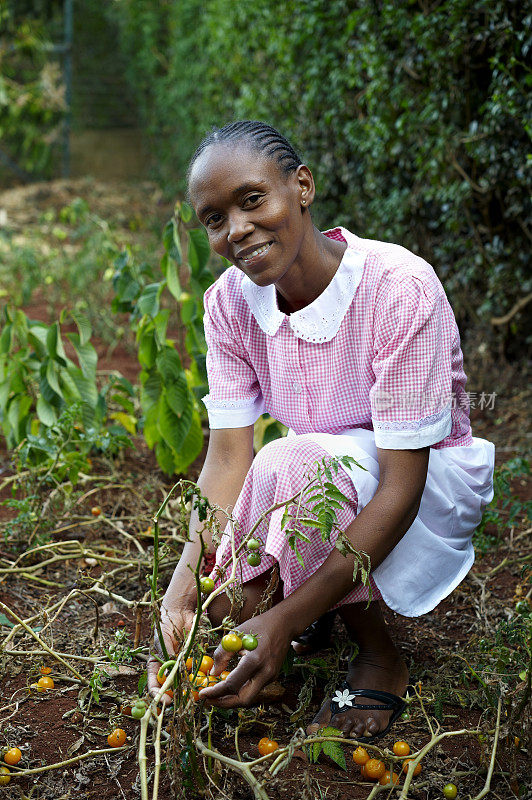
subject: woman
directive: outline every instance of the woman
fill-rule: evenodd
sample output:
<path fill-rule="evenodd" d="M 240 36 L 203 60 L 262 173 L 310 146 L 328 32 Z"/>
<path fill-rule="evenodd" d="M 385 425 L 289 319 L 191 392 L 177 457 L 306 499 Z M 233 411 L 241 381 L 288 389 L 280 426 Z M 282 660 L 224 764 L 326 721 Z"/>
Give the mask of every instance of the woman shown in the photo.
<path fill-rule="evenodd" d="M 200 692 L 203 700 L 221 707 L 252 704 L 263 686 L 277 674 L 289 647 L 316 620 L 335 606 L 360 649 L 333 701 L 328 697 L 307 732 L 327 723 L 358 739 L 381 737 L 402 710 L 408 670 L 385 625 L 377 598 L 403 615 L 414 616 L 428 612 L 464 578 L 474 559 L 471 536 L 492 496 L 493 444 L 472 437 L 458 331 L 450 305 L 431 266 L 400 246 L 362 239 L 339 227 L 323 233 L 313 225 L 310 209 L 315 197 L 314 177 L 288 142 L 276 130 L 260 122 L 244 121 L 211 132 L 196 151 L 189 169 L 189 196 L 214 251 L 233 263 L 204 295 L 209 395 L 205 398 L 211 431 L 206 462 L 197 483 L 213 505 L 232 509 L 244 535 L 264 510 L 301 490 L 310 464 L 328 455 L 350 455 L 364 468 L 340 469 L 334 483 L 350 500 L 338 514 L 339 525 L 356 550 L 367 554 L 371 564 L 372 601 L 368 604 L 368 588 L 353 580 L 354 556 L 345 556 L 309 528 L 310 542 L 301 548 L 303 568 L 287 545 L 279 509 L 258 529 L 265 546 L 260 566 L 243 568 L 244 605 L 238 630 L 258 635 L 258 649 L 245 653 L 227 679 Z M 197 563 L 199 548 L 195 535 L 198 520 L 193 514 L 190 536 L 162 603 L 163 634 L 169 651 L 176 651 L 183 627 L 190 627 L 195 607 L 195 585 L 188 565 Z M 253 456 L 253 424 L 265 410 L 290 428 L 288 437 L 271 443 Z M 270 610 L 253 617 L 255 607 L 277 567 L 282 579 Z M 211 606 L 211 619 L 217 626 L 229 611 L 229 601 L 222 595 Z M 212 673 L 219 675 L 231 657 L 218 647 Z M 227 560 L 227 536 L 216 552 L 218 565 Z M 150 688 L 156 692 L 156 660 L 150 664 Z"/>

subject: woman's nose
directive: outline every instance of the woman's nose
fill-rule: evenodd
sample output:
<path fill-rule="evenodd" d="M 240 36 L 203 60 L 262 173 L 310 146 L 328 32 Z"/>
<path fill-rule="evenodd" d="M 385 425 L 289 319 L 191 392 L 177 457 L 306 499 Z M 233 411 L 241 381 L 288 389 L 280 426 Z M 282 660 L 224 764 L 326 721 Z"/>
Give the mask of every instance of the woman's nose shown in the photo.
<path fill-rule="evenodd" d="M 251 221 L 247 219 L 245 214 L 237 213 L 230 216 L 229 221 L 228 241 L 232 243 L 239 241 L 249 233 L 253 231 L 254 227 Z"/>

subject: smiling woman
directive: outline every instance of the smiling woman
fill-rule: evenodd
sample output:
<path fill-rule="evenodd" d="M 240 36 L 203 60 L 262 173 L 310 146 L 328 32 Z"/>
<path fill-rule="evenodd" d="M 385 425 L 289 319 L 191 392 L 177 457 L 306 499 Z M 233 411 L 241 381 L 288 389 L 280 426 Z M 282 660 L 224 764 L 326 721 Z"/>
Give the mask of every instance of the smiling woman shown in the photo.
<path fill-rule="evenodd" d="M 381 737 L 402 711 L 408 670 L 385 625 L 378 601 L 411 618 L 430 611 L 464 578 L 474 559 L 470 537 L 492 495 L 493 445 L 471 435 L 459 332 L 445 293 L 431 266 L 399 245 L 363 239 L 340 227 L 321 232 L 313 224 L 310 208 L 316 196 L 312 173 L 278 131 L 261 122 L 243 121 L 212 132 L 197 149 L 189 168 L 189 196 L 214 250 L 233 264 L 205 293 L 205 327 L 209 392 L 205 399 L 211 432 L 205 464 L 198 482 L 204 494 L 221 509 L 232 505 L 240 536 L 246 534 L 264 511 L 302 490 L 308 465 L 329 455 L 351 455 L 358 466 L 340 469 L 334 483 L 346 499 L 338 513 L 339 526 L 357 551 L 367 554 L 372 568 L 370 588 L 353 579 L 353 556 L 345 557 L 315 529 L 305 528 L 309 541 L 300 547 L 303 566 L 289 547 L 281 525 L 283 508 L 278 508 L 255 532 L 264 547 L 259 557 L 241 563 L 244 602 L 238 632 L 257 636 L 257 648 L 246 652 L 225 681 L 201 690 L 202 699 L 223 707 L 251 704 L 264 684 L 278 673 L 291 642 L 299 651 L 326 645 L 331 624 L 313 624 L 326 612 L 337 609 L 359 649 L 344 682 L 324 704 L 308 731 L 329 723 L 357 739 Z M 198 561 L 197 518 L 191 517 L 190 537 L 164 598 L 162 616 L 167 649 L 172 650 L 186 620 L 195 609 L 195 590 L 188 565 Z M 289 428 L 288 437 L 269 443 L 253 457 L 253 424 L 265 410 Z M 282 579 L 272 608 L 256 617 L 253 612 L 275 568 Z M 211 619 L 218 626 L 231 609 L 222 594 L 210 605 Z M 215 554 L 220 569 L 231 553 L 228 530 Z M 221 674 L 231 656 L 221 647 L 215 653 L 214 674 Z M 156 660 L 150 666 L 150 687 L 156 692 Z"/>

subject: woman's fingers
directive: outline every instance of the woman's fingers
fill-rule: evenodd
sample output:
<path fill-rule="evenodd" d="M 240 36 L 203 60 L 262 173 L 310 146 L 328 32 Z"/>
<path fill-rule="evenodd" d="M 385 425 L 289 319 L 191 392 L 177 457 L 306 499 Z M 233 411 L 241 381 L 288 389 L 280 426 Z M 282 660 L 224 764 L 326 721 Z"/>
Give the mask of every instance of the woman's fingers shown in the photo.
<path fill-rule="evenodd" d="M 238 664 L 226 679 L 210 687 L 200 690 L 200 698 L 220 707 L 230 707 L 249 704 L 271 677 L 268 671 L 264 669 L 261 661 L 247 651 L 240 651 L 244 654 Z"/>

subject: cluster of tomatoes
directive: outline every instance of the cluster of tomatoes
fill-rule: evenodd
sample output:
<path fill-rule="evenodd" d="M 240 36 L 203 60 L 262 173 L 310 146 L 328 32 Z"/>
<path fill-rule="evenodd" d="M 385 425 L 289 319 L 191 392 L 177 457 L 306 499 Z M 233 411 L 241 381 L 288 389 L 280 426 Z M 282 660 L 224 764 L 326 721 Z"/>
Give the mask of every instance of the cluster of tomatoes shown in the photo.
<path fill-rule="evenodd" d="M 261 547 L 261 541 L 254 537 L 250 537 L 246 542 L 246 547 L 248 552 L 246 558 L 249 565 L 253 567 L 259 566 L 261 563 L 261 556 L 259 551 Z M 200 579 L 200 590 L 203 595 L 208 595 L 215 589 L 215 582 L 210 576 L 202 576 Z"/>
<path fill-rule="evenodd" d="M 358 746 L 353 753 L 353 759 L 355 763 L 361 767 L 361 774 L 363 778 L 377 781 L 382 785 L 387 785 L 396 784 L 399 780 L 399 775 L 395 772 L 386 769 L 386 765 L 382 760 L 375 758 L 371 758 L 365 748 Z M 399 741 L 393 745 L 393 751 L 396 756 L 403 757 L 408 756 L 410 752 L 410 747 L 407 742 Z M 403 763 L 403 772 L 406 774 L 408 770 L 408 764 L 413 759 L 405 759 Z M 417 776 L 422 770 L 421 764 L 417 764 L 414 770 L 414 776 Z"/>
<path fill-rule="evenodd" d="M 42 666 L 40 669 L 41 677 L 35 682 L 30 684 L 30 688 L 35 689 L 40 692 L 44 692 L 50 689 L 53 689 L 55 685 L 52 677 L 50 676 L 52 671 L 50 667 Z"/>

